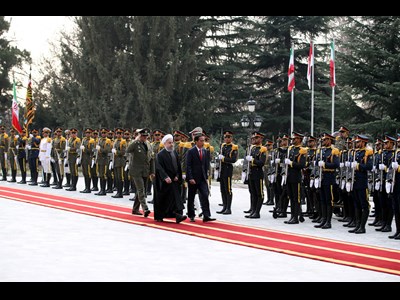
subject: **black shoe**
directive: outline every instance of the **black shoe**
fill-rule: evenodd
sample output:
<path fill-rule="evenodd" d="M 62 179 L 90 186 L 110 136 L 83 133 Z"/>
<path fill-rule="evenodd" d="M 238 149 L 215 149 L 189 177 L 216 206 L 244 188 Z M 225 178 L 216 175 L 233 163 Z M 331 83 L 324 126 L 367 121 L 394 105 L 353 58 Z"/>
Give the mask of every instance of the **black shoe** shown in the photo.
<path fill-rule="evenodd" d="M 384 227 L 381 231 L 382 232 L 391 232 L 392 230 L 391 226 L 388 225 Z"/>
<path fill-rule="evenodd" d="M 133 211 L 132 214 L 135 215 L 144 215 L 139 211 Z"/>
<path fill-rule="evenodd" d="M 36 186 L 39 184 L 36 182 L 32 182 L 28 185 L 32 186 Z"/>
<path fill-rule="evenodd" d="M 98 187 L 93 187 L 92 186 L 91 191 L 99 191 Z"/>
<path fill-rule="evenodd" d="M 201 212 L 198 216 L 201 218 L 202 216 L 203 218 L 203 213 Z"/>
<path fill-rule="evenodd" d="M 255 219 L 259 219 L 260 217 L 260 215 L 256 213 L 252 214 L 247 218 Z"/>
<path fill-rule="evenodd" d="M 222 214 L 224 213 L 226 209 L 222 209 L 221 211 L 218 211 L 215 213 Z"/>
<path fill-rule="evenodd" d="M 243 211 L 245 213 L 251 213 L 252 211 L 250 208 L 249 210 Z"/>
<path fill-rule="evenodd" d="M 232 213 L 230 209 L 227 209 L 221 214 L 226 215 L 230 215 Z"/>
<path fill-rule="evenodd" d="M 185 215 L 177 215 L 176 218 L 176 222 L 177 224 L 187 219 L 187 216 Z"/>
<path fill-rule="evenodd" d="M 152 204 L 154 204 L 154 200 L 149 200 L 151 201 L 147 201 L 147 203 Z"/>
<path fill-rule="evenodd" d="M 85 189 L 82 191 L 79 192 L 81 193 L 91 193 L 91 190 L 89 189 Z"/>
<path fill-rule="evenodd" d="M 214 221 L 217 219 L 209 217 L 204 217 L 203 220 L 203 222 L 207 222 Z"/>
<path fill-rule="evenodd" d="M 150 210 L 146 210 L 144 213 L 144 217 L 148 218 L 147 217 L 149 216 L 150 212 Z"/>
<path fill-rule="evenodd" d="M 55 189 L 62 189 L 62 186 L 61 185 L 57 185 L 51 188 Z"/>
<path fill-rule="evenodd" d="M 26 184 L 27 182 L 22 180 L 17 183 L 19 184 Z"/>
<path fill-rule="evenodd" d="M 293 218 L 294 219 L 292 219 L 288 221 L 284 221 L 284 223 L 289 224 L 299 224 L 299 221 Z"/>
<path fill-rule="evenodd" d="M 400 231 L 397 231 L 396 233 L 390 236 L 387 237 L 390 239 L 395 239 L 396 237 L 396 236 L 400 235 Z"/>
<path fill-rule="evenodd" d="M 163 222 L 163 219 L 155 219 L 156 222 Z M 178 223 L 178 222 L 177 221 L 177 223 Z"/>
<path fill-rule="evenodd" d="M 279 218 L 286 218 L 287 217 L 287 213 L 280 213 L 276 216 Z"/>
<path fill-rule="evenodd" d="M 190 217 L 190 222 L 195 222 L 195 217 Z"/>

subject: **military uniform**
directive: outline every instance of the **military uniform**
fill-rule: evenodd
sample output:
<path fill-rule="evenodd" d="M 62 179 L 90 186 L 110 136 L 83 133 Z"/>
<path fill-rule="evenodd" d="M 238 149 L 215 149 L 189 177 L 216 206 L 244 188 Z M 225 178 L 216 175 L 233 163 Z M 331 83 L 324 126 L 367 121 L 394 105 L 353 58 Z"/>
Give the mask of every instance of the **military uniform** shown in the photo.
<path fill-rule="evenodd" d="M 51 159 L 52 143 L 52 139 L 50 136 L 51 131 L 49 128 L 45 127 L 42 131 L 43 136 L 40 143 L 39 150 L 40 148 L 39 156 L 39 160 L 40 160 L 44 176 L 44 178 L 43 176 L 44 182 L 41 186 L 42 187 L 50 187 L 51 171 Z"/>
<path fill-rule="evenodd" d="M 186 161 L 184 161 L 184 157 L 183 155 L 186 150 L 185 149 L 185 145 L 187 141 L 190 137 L 183 132 L 175 129 L 174 134 L 175 150 L 177 151 L 178 155 L 178 161 L 180 161 L 181 165 L 182 172 L 185 172 L 185 177 L 186 175 L 186 171 L 183 171 L 184 166 L 186 166 Z M 181 186 L 181 200 L 183 204 L 186 202 L 187 188 L 187 183 L 184 179 L 183 182 Z"/>
<path fill-rule="evenodd" d="M 153 140 L 150 144 L 151 144 L 152 159 L 155 160 L 156 155 L 161 151 L 164 147 L 163 143 L 161 142 L 162 138 L 165 134 L 162 130 L 156 129 L 157 130 L 153 130 L 152 134 Z M 153 192 L 155 188 L 155 185 L 154 187 L 155 181 L 148 181 L 147 186 L 147 195 L 151 195 L 151 191 L 153 187 Z M 147 202 L 152 204 L 154 203 L 154 199 L 150 201 Z"/>
<path fill-rule="evenodd" d="M 100 179 L 100 191 L 94 195 L 102 196 L 106 195 L 107 170 L 109 169 L 109 162 L 108 157 L 111 152 L 112 145 L 112 141 L 106 136 L 108 131 L 106 128 L 102 128 L 100 132 L 101 132 L 101 139 L 100 137 L 97 146 L 96 144 L 96 149 L 97 153 L 95 156 L 95 167 L 96 165 L 98 175 Z"/>
<path fill-rule="evenodd" d="M 237 161 L 238 153 L 238 146 L 232 143 L 233 131 L 224 131 L 224 138 L 227 142 L 222 143 L 221 148 L 221 152 L 218 157 L 218 162 L 217 167 L 219 175 L 220 188 L 223 205 L 222 210 L 216 213 L 227 214 L 231 214 L 231 207 L 233 194 L 232 193 L 232 186 L 233 164 Z"/>
<path fill-rule="evenodd" d="M 38 185 L 37 181 L 38 179 L 38 170 L 39 150 L 39 146 L 41 141 L 41 137 L 38 134 L 38 130 L 34 129 L 32 129 L 31 134 L 30 141 L 28 145 L 28 149 L 30 150 L 29 159 L 29 165 L 31 176 L 32 182 L 28 185 Z"/>
<path fill-rule="evenodd" d="M 107 184 L 106 194 L 107 193 L 113 193 L 114 180 L 113 167 L 111 161 L 112 161 L 112 157 L 111 148 L 108 154 L 108 166 L 106 170 Z M 111 147 L 112 149 L 114 142 L 114 134 L 113 130 L 109 130 L 107 134 L 107 138 L 111 141 Z"/>
<path fill-rule="evenodd" d="M 320 204 L 322 216 L 320 224 L 313 226 L 317 228 L 327 229 L 331 228 L 331 221 L 333 210 L 333 187 L 336 182 L 335 170 L 339 167 L 339 150 L 331 145 L 335 138 L 331 134 L 324 133 L 322 137 L 323 142 L 325 145 L 317 155 L 318 167 L 322 169 L 321 179 L 320 200 Z"/>
<path fill-rule="evenodd" d="M 371 173 L 371 191 L 373 199 L 374 205 L 374 220 L 372 223 L 368 223 L 368 225 L 373 226 L 382 226 L 382 209 L 379 194 L 380 185 L 379 172 L 378 173 L 379 165 L 379 159 L 381 155 L 382 151 L 383 144 L 383 140 L 378 137 L 375 143 L 375 148 L 373 156 L 373 160 Z"/>
<path fill-rule="evenodd" d="M 7 179 L 7 155 L 9 144 L 9 138 L 7 133 L 5 133 L 5 126 L 1 125 L 3 126 L 0 126 L 0 164 L 2 172 L 2 179 L 0 179 L 0 181 L 6 181 Z"/>
<path fill-rule="evenodd" d="M 8 156 L 9 163 L 10 165 L 12 179 L 7 182 L 16 182 L 17 166 L 17 161 L 18 161 L 16 153 L 16 148 L 18 140 L 18 138 L 15 134 L 15 130 L 11 128 L 10 133 L 9 139 Z"/>
<path fill-rule="evenodd" d="M 85 131 L 85 137 L 82 139 L 80 147 L 80 162 L 82 169 L 82 173 L 84 178 L 85 188 L 81 193 L 91 193 L 91 187 L 90 189 L 91 181 L 91 168 L 93 153 L 93 149 L 95 149 L 95 142 L 93 138 L 91 137 L 92 129 L 90 128 L 86 128 Z"/>
<path fill-rule="evenodd" d="M 93 188 L 92 186 L 91 191 L 99 191 L 98 184 L 98 172 L 96 163 L 97 149 L 96 147 L 99 143 L 99 131 L 96 129 L 95 128 L 92 132 L 92 138 L 94 141 L 94 146 L 92 150 L 92 159 L 90 168 L 90 172 Z"/>
<path fill-rule="evenodd" d="M 321 214 L 319 203 L 319 194 L 314 184 L 315 180 L 316 169 L 319 169 L 316 166 L 316 156 L 317 150 L 316 145 L 317 139 L 313 136 L 308 136 L 308 146 L 307 151 L 306 166 L 303 170 L 305 184 L 307 196 L 307 204 L 306 202 L 307 207 L 306 212 L 310 219 L 316 220 Z"/>
<path fill-rule="evenodd" d="M 70 187 L 71 185 L 71 174 L 69 165 L 68 160 L 68 150 L 67 152 L 68 143 L 70 136 L 70 131 L 71 130 L 67 129 L 64 131 L 65 135 L 65 147 L 63 151 L 64 165 L 64 172 L 66 179 L 66 184 L 63 185 L 63 187 Z"/>
<path fill-rule="evenodd" d="M 78 131 L 75 127 L 69 130 L 71 135 L 68 141 L 68 145 L 66 149 L 67 149 L 68 153 L 68 164 L 70 169 L 71 179 L 71 187 L 65 190 L 70 191 L 76 191 L 76 188 L 79 177 L 78 170 L 78 166 L 80 163 L 81 156 L 80 158 L 81 151 L 80 148 L 81 144 L 81 140 L 77 135 Z"/>
<path fill-rule="evenodd" d="M 116 132 L 116 138 L 114 142 L 112 150 L 113 160 L 113 170 L 117 192 L 116 194 L 111 197 L 116 198 L 121 198 L 124 196 L 122 195 L 124 176 L 124 169 L 126 162 L 125 155 L 127 147 L 126 140 L 122 138 L 122 134 L 124 130 L 118 127 L 115 132 Z"/>
<path fill-rule="evenodd" d="M 27 130 L 23 129 L 21 134 L 18 138 L 17 144 L 16 149 L 17 147 L 17 157 L 22 179 L 17 183 L 22 184 L 26 184 L 26 172 L 27 154 L 26 150 L 27 142 L 26 131 Z"/>
<path fill-rule="evenodd" d="M 394 234 L 389 236 L 387 236 L 391 239 L 400 240 L 400 169 L 399 165 L 400 161 L 400 152 L 399 148 L 400 138 L 400 134 L 397 138 L 397 145 L 394 160 L 391 165 L 391 169 L 390 171 L 392 172 L 394 176 L 392 179 L 392 185 L 394 185 L 392 188 L 392 201 L 395 220 L 396 230 Z"/>
<path fill-rule="evenodd" d="M 53 164 L 55 169 L 55 173 L 57 177 L 56 179 L 57 185 L 52 188 L 57 189 L 62 189 L 62 183 L 64 175 L 64 152 L 66 145 L 66 141 L 65 137 L 62 136 L 62 131 L 63 131 L 61 127 L 57 127 L 55 131 L 57 135 L 53 138 L 52 143 L 52 151 L 51 156 Z"/>
<path fill-rule="evenodd" d="M 284 160 L 287 158 L 288 152 L 288 143 L 289 137 L 285 134 L 279 138 L 279 146 L 276 150 L 275 161 L 275 181 L 273 186 L 275 195 L 276 205 L 275 210 L 278 218 L 287 218 L 287 210 L 289 202 L 288 194 L 287 192 L 285 168 Z"/>
<path fill-rule="evenodd" d="M 154 175 L 155 171 L 154 161 L 152 157 L 151 150 L 151 145 L 146 139 L 149 133 L 147 129 L 142 129 L 137 131 L 140 135 L 139 139 L 132 141 L 129 145 L 126 150 L 127 153 L 131 153 L 131 159 L 129 169 L 130 175 L 134 180 L 137 192 L 135 196 L 132 213 L 135 214 L 141 214 L 139 211 L 139 206 L 141 205 L 144 212 L 144 216 L 147 217 L 150 213 L 146 201 L 145 189 L 147 181 L 150 175 Z"/>
<path fill-rule="evenodd" d="M 125 154 L 125 160 L 124 173 L 123 192 L 122 194 L 125 195 L 129 196 L 130 195 L 130 191 L 131 179 L 129 173 L 129 164 L 130 154 L 126 153 Z M 130 135 L 131 134 L 129 130 L 127 129 L 125 129 L 124 134 L 124 138 L 126 142 L 127 145 L 129 145 L 131 140 Z"/>
<path fill-rule="evenodd" d="M 304 136 L 296 132 L 293 132 L 292 139 L 293 140 L 292 144 L 289 148 L 289 156 L 285 159 L 285 163 L 287 170 L 287 187 L 288 195 L 290 200 L 291 208 L 291 217 L 289 221 L 285 221 L 286 224 L 299 224 L 299 216 L 301 216 L 301 196 L 300 192 L 302 180 L 302 170 L 306 165 L 306 160 L 307 148 L 301 147 L 301 143 Z"/>
<path fill-rule="evenodd" d="M 267 139 L 265 145 L 267 149 L 267 153 L 268 153 L 265 166 L 264 167 L 264 178 L 265 186 L 267 193 L 267 202 L 263 203 L 265 205 L 274 205 L 274 200 L 275 196 L 273 188 L 273 184 L 275 180 L 275 171 L 274 164 L 275 156 L 275 152 L 273 148 L 274 142 L 271 140 Z"/>
<path fill-rule="evenodd" d="M 262 140 L 265 135 L 258 132 L 252 132 L 252 140 L 254 141 L 250 149 L 250 153 L 246 156 L 246 160 L 249 166 L 248 175 L 248 184 L 250 195 L 250 211 L 247 212 L 250 214 L 244 217 L 251 218 L 260 218 L 260 211 L 263 203 L 264 197 L 263 189 L 264 183 L 263 184 L 264 177 L 263 166 L 265 165 L 267 154 L 267 148 L 264 146 L 262 146 Z"/>

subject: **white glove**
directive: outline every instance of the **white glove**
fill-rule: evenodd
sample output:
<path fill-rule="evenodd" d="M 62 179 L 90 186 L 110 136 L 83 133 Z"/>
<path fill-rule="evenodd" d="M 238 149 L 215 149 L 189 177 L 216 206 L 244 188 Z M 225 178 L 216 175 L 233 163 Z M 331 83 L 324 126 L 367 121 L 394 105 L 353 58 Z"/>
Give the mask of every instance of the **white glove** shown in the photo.
<path fill-rule="evenodd" d="M 182 174 L 182 179 L 185 180 L 186 178 L 186 174 Z"/>
<path fill-rule="evenodd" d="M 279 164 L 280 162 L 280 158 L 276 158 L 275 161 L 276 164 Z"/>
<path fill-rule="evenodd" d="M 70 150 L 70 146 L 67 146 L 66 149 L 68 152 Z"/>
<path fill-rule="evenodd" d="M 97 152 L 98 151 L 102 148 L 101 147 L 100 145 L 96 145 Z"/>
<path fill-rule="evenodd" d="M 219 153 L 218 158 L 219 160 L 223 160 L 224 159 L 224 155 L 220 154 Z"/>
<path fill-rule="evenodd" d="M 344 163 L 342 161 L 340 164 L 340 168 L 344 167 Z"/>
<path fill-rule="evenodd" d="M 383 164 L 379 164 L 379 170 L 385 170 L 385 165 Z"/>
<path fill-rule="evenodd" d="M 345 164 L 346 167 L 350 167 L 350 162 L 348 161 L 346 161 Z"/>
<path fill-rule="evenodd" d="M 55 159 L 53 158 L 50 159 L 52 163 L 55 163 Z"/>
<path fill-rule="evenodd" d="M 372 168 L 372 172 L 375 172 L 376 170 L 376 166 L 373 166 Z"/>
<path fill-rule="evenodd" d="M 31 150 L 31 145 L 27 145 L 27 149 L 30 150 Z"/>
<path fill-rule="evenodd" d="M 19 145 L 16 145 L 16 150 L 18 150 L 19 149 Z"/>
<path fill-rule="evenodd" d="M 85 148 L 85 146 L 81 145 L 80 148 L 82 150 L 86 149 Z"/>
<path fill-rule="evenodd" d="M 4 153 L 4 157 L 6 161 L 7 159 L 7 153 Z"/>
<path fill-rule="evenodd" d="M 286 166 L 287 165 L 291 165 L 292 161 L 290 159 L 286 158 L 285 161 Z"/>
<path fill-rule="evenodd" d="M 323 161 L 319 161 L 318 164 L 319 167 L 323 167 L 324 169 L 325 165 L 325 162 Z"/>
<path fill-rule="evenodd" d="M 33 138 L 33 134 L 29 134 L 29 137 L 32 138 Z"/>
<path fill-rule="evenodd" d="M 77 158 L 76 163 L 77 165 L 81 164 L 81 159 L 79 158 Z"/>
<path fill-rule="evenodd" d="M 113 152 L 115 154 L 117 151 L 114 147 L 112 150 L 112 154 Z"/>
<path fill-rule="evenodd" d="M 243 183 L 246 181 L 247 174 L 245 174 L 247 173 L 243 171 L 241 175 L 241 179 Z"/>
<path fill-rule="evenodd" d="M 246 158 L 247 161 L 252 161 L 253 159 L 254 158 L 250 155 L 246 156 Z"/>
<path fill-rule="evenodd" d="M 392 168 L 395 170 L 397 170 L 399 166 L 400 165 L 396 162 L 398 161 L 394 161 L 393 163 L 392 161 Z"/>
<path fill-rule="evenodd" d="M 351 168 L 356 169 L 358 164 L 356 161 L 353 161 L 351 164 Z"/>
<path fill-rule="evenodd" d="M 15 135 L 15 139 L 16 137 L 18 140 L 19 136 L 20 135 Z"/>

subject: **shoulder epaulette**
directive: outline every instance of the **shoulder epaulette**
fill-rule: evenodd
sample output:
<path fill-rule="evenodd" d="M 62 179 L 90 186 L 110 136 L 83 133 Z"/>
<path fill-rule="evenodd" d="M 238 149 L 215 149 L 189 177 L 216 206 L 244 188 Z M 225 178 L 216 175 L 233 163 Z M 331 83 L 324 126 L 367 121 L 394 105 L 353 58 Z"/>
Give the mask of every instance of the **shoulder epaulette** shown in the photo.
<path fill-rule="evenodd" d="M 81 141 L 82 140 L 78 137 L 75 139 L 77 140 L 75 141 L 80 143 Z"/>
<path fill-rule="evenodd" d="M 210 145 L 210 146 L 209 149 L 210 147 L 210 152 L 214 152 L 214 147 Z"/>
<path fill-rule="evenodd" d="M 260 153 L 266 153 L 267 151 L 267 147 L 263 146 L 261 146 L 260 151 Z"/>
<path fill-rule="evenodd" d="M 308 148 L 306 147 L 300 147 L 299 152 L 299 154 L 307 154 Z"/>
<path fill-rule="evenodd" d="M 47 139 L 47 143 L 51 143 L 52 141 L 52 140 L 49 136 Z"/>
<path fill-rule="evenodd" d="M 207 149 L 211 148 L 210 147 L 210 143 L 206 142 L 204 144 L 204 148 Z"/>
<path fill-rule="evenodd" d="M 339 149 L 335 147 L 333 147 L 332 150 L 332 154 L 335 155 L 339 155 L 340 153 Z"/>
<path fill-rule="evenodd" d="M 7 133 L 4 133 L 4 138 L 7 139 L 8 137 Z"/>
<path fill-rule="evenodd" d="M 366 149 L 365 154 L 367 156 L 373 155 L 373 149 Z"/>
<path fill-rule="evenodd" d="M 61 142 L 66 141 L 66 138 L 62 136 L 61 136 L 60 140 Z"/>
<path fill-rule="evenodd" d="M 126 146 L 127 143 L 125 139 L 122 139 L 120 143 L 120 145 L 124 145 L 125 144 Z"/>
<path fill-rule="evenodd" d="M 185 147 L 186 142 L 179 141 L 179 145 L 177 145 L 181 148 Z"/>
<path fill-rule="evenodd" d="M 225 141 L 224 143 L 222 143 L 221 147 L 225 146 L 226 145 Z"/>
<path fill-rule="evenodd" d="M 92 138 L 89 139 L 89 144 L 95 144 L 95 140 Z"/>
<path fill-rule="evenodd" d="M 160 141 L 159 148 L 164 148 L 164 144 L 161 142 Z"/>
<path fill-rule="evenodd" d="M 192 146 L 191 142 L 186 142 L 184 146 L 184 147 L 189 149 L 193 147 Z"/>
<path fill-rule="evenodd" d="M 238 145 L 234 144 L 232 144 L 232 150 L 238 150 Z"/>

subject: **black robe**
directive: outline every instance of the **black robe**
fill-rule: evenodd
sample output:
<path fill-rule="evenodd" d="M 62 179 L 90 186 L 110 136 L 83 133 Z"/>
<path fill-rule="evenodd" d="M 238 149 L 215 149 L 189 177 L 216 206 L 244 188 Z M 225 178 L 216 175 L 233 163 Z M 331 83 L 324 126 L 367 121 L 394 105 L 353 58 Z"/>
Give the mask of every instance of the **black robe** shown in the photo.
<path fill-rule="evenodd" d="M 184 207 L 181 198 L 182 173 L 180 160 L 177 153 L 174 149 L 177 169 L 175 170 L 172 162 L 172 158 L 169 152 L 165 148 L 156 155 L 156 168 L 154 204 L 154 220 L 160 220 L 164 218 L 175 217 L 175 213 L 182 214 Z M 169 184 L 165 182 L 165 178 L 170 177 L 173 182 Z M 176 176 L 179 181 L 173 181 Z"/>

